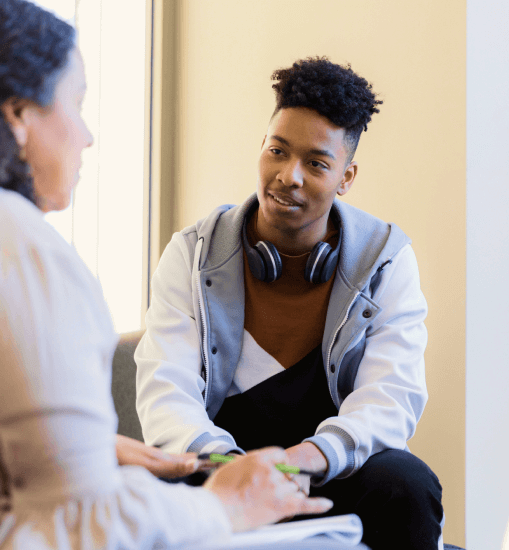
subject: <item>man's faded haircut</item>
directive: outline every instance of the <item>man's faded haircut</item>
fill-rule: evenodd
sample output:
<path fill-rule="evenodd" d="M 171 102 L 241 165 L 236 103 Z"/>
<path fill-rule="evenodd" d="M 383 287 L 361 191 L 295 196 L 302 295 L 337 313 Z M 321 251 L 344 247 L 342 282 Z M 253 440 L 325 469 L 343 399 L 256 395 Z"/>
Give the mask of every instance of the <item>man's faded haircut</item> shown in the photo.
<path fill-rule="evenodd" d="M 347 164 L 353 159 L 362 131 L 366 131 L 373 114 L 379 112 L 378 106 L 384 102 L 377 99 L 370 84 L 352 70 L 350 65 L 343 66 L 330 62 L 327 57 L 311 57 L 304 60 L 298 60 L 289 68 L 275 70 L 271 78 L 277 82 L 272 86 L 276 94 L 276 106 L 273 116 L 281 109 L 293 107 L 305 107 L 315 110 L 335 125 L 345 130 L 345 144 L 348 153 Z"/>

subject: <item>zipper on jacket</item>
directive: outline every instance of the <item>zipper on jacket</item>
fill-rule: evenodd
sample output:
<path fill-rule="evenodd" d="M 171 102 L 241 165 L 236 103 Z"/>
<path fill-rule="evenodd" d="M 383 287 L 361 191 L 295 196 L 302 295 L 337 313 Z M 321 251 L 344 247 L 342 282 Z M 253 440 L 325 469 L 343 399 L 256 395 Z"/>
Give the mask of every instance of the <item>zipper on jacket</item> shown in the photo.
<path fill-rule="evenodd" d="M 327 360 L 327 372 L 330 367 L 330 360 L 332 349 L 336 339 L 339 332 L 343 327 L 347 321 L 349 316 L 350 311 L 353 305 L 360 293 L 358 290 L 348 307 L 345 316 L 340 325 L 337 329 L 332 340 L 328 351 Z M 339 364 L 338 367 L 339 369 Z"/>
<path fill-rule="evenodd" d="M 203 299 L 202 290 L 200 282 L 200 277 L 197 271 L 196 278 L 197 282 L 198 300 L 198 305 L 199 311 L 202 330 L 202 339 L 203 357 L 205 372 L 205 383 L 204 404 L 206 408 L 207 403 L 209 383 L 209 365 L 207 351 L 208 331 L 203 310 Z"/>

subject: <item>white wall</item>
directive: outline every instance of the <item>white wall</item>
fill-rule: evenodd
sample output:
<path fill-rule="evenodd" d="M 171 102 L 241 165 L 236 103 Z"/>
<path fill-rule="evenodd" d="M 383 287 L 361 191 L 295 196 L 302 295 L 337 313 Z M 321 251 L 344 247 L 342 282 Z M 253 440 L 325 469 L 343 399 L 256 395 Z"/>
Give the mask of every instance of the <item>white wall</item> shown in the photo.
<path fill-rule="evenodd" d="M 468 550 L 489 550 L 501 548 L 505 525 L 509 518 L 509 396 L 509 294 L 507 287 L 509 280 L 509 40 L 509 3 L 505 0 L 468 0 L 467 5 L 467 344 L 466 367 L 466 538 Z"/>

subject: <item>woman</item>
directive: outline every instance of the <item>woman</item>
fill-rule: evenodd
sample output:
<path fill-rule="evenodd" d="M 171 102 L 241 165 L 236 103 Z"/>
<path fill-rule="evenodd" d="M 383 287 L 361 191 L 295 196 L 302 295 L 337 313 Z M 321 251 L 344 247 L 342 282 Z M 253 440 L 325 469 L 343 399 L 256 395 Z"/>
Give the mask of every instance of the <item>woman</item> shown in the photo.
<path fill-rule="evenodd" d="M 273 464 L 286 461 L 284 450 L 274 448 L 256 452 L 218 469 L 201 488 L 164 484 L 138 465 L 119 467 L 115 450 L 116 419 L 109 390 L 111 360 L 117 340 L 99 285 L 76 253 L 43 219 L 43 213 L 66 208 L 79 178 L 82 150 L 92 144 L 92 137 L 79 113 L 86 89 L 82 58 L 75 44 L 75 29 L 26 0 L 2 0 L 0 7 L 0 373 L 0 469 L 8 486 L 7 510 L 0 511 L 0 547 L 25 549 L 96 548 L 165 548 L 204 541 L 222 543 L 232 531 L 245 530 L 295 514 L 324 512 L 332 506 L 329 500 L 307 498 Z M 155 456 L 153 470 L 180 475 L 196 468 L 194 455 L 166 459 Z M 121 439 L 118 445 L 121 462 L 143 463 L 155 450 Z"/>

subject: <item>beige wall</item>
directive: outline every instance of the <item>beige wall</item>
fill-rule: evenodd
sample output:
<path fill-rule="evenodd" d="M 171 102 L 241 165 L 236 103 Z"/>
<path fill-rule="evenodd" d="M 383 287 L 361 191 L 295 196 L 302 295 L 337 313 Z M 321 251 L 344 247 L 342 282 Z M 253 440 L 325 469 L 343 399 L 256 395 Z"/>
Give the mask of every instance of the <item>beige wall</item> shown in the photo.
<path fill-rule="evenodd" d="M 429 344 L 426 354 L 429 403 L 409 447 L 437 473 L 443 485 L 446 517 L 445 541 L 464 546 L 465 410 L 465 128 L 466 5 L 464 0 L 387 1 L 289 0 L 182 0 L 176 3 L 177 132 L 174 144 L 173 230 L 193 223 L 220 203 L 240 203 L 256 186 L 258 153 L 273 106 L 270 75 L 274 69 L 310 55 L 328 55 L 333 62 L 351 63 L 354 70 L 369 80 L 385 102 L 362 137 L 356 158 L 359 165 L 358 179 L 344 200 L 385 220 L 397 223 L 411 236 L 420 267 L 422 288 L 429 303 Z"/>

